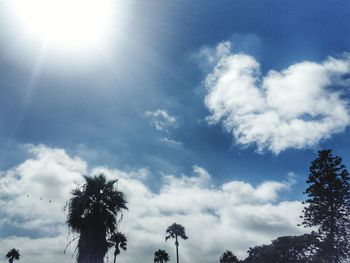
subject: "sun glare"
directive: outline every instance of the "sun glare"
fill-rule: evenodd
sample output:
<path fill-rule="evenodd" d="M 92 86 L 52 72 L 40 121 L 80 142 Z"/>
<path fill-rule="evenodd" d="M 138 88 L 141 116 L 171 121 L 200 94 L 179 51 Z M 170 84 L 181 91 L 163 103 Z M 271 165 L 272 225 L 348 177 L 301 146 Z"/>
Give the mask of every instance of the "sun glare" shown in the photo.
<path fill-rule="evenodd" d="M 112 0 L 12 0 L 14 4 L 15 12 L 26 34 L 45 43 L 66 48 L 78 48 L 97 45 L 104 41 L 109 32 L 112 16 Z"/>

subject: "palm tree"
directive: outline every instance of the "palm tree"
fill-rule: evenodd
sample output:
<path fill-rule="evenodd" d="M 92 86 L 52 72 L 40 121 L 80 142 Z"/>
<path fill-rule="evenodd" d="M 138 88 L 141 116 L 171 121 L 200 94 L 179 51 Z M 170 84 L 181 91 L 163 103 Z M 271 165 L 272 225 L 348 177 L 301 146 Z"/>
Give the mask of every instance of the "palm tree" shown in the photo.
<path fill-rule="evenodd" d="M 154 263 L 164 263 L 169 261 L 169 257 L 168 253 L 164 250 L 159 249 L 159 250 L 154 253 Z"/>
<path fill-rule="evenodd" d="M 84 176 L 85 182 L 84 186 L 78 187 L 72 191 L 73 197 L 68 201 L 67 206 L 68 207 L 67 224 L 70 230 L 79 234 L 79 239 L 77 247 L 78 254 L 77 259 L 77 263 L 103 263 L 103 259 L 109 247 L 108 237 L 111 237 L 117 228 L 117 216 L 121 213 L 122 209 L 127 209 L 125 197 L 123 193 L 117 190 L 114 186 L 117 180 L 106 181 L 105 175 L 101 174 L 93 177 Z"/>
<path fill-rule="evenodd" d="M 20 256 L 19 250 L 18 250 L 14 248 L 12 248 L 6 255 L 6 257 L 9 261 L 9 263 L 13 263 L 14 260 L 19 260 Z"/>
<path fill-rule="evenodd" d="M 110 244 L 110 247 L 114 247 L 115 248 L 114 255 L 114 263 L 116 263 L 116 258 L 119 253 L 120 255 L 121 250 L 119 249 L 123 249 L 125 251 L 127 248 L 127 239 L 125 235 L 120 232 L 114 232 L 111 236 L 109 240 Z"/>
<path fill-rule="evenodd" d="M 176 252 L 177 259 L 177 263 L 179 263 L 178 247 L 179 245 L 178 238 L 180 237 L 185 240 L 188 239 L 188 238 L 185 233 L 185 229 L 182 225 L 174 223 L 172 225 L 167 228 L 166 232 L 168 235 L 165 239 L 166 241 L 171 238 L 175 238 Z"/>

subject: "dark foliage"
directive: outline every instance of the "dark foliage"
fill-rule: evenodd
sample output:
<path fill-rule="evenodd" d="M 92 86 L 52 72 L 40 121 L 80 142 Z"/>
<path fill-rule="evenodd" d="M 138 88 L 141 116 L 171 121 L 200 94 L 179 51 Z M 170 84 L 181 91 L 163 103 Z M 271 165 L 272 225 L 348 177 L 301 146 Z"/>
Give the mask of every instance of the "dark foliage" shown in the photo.
<path fill-rule="evenodd" d="M 127 239 L 125 235 L 123 233 L 119 232 L 114 232 L 111 236 L 108 241 L 110 247 L 114 247 L 115 251 L 114 252 L 114 263 L 116 263 L 116 259 L 117 255 L 119 255 L 121 251 L 121 249 L 125 251 L 127 248 Z"/>
<path fill-rule="evenodd" d="M 238 259 L 231 251 L 228 250 L 223 253 L 223 254 L 220 258 L 220 263 L 239 263 L 240 261 Z"/>
<path fill-rule="evenodd" d="M 11 263 L 15 260 L 19 260 L 20 259 L 20 255 L 19 250 L 18 250 L 14 248 L 13 248 L 6 254 L 6 258 L 10 261 L 8 262 Z"/>
<path fill-rule="evenodd" d="M 154 263 L 163 263 L 168 262 L 170 258 L 169 257 L 168 253 L 164 250 L 159 250 L 161 249 L 157 250 L 154 254 Z"/>
<path fill-rule="evenodd" d="M 350 256 L 349 249 L 349 226 L 350 220 L 349 216 L 350 212 L 350 179 L 348 171 L 345 168 L 340 157 L 332 155 L 331 150 L 324 150 L 319 152 L 318 158 L 311 163 L 309 177 L 307 181 L 308 186 L 305 192 L 309 198 L 305 201 L 306 206 L 304 210 L 303 223 L 304 227 L 318 227 L 318 235 L 320 240 L 317 258 L 317 262 L 338 263 Z"/>
<path fill-rule="evenodd" d="M 242 262 L 246 263 L 265 263 L 269 262 L 278 263 L 309 263 L 314 262 L 314 256 L 317 250 L 317 245 L 318 241 L 315 234 L 306 234 L 301 236 L 290 236 L 280 237 L 272 241 L 272 244 L 268 245 L 257 246 L 253 248 L 249 248 L 248 252 L 249 256 Z"/>
<path fill-rule="evenodd" d="M 72 193 L 73 196 L 67 204 L 68 209 L 67 224 L 70 229 L 80 235 L 77 248 L 78 252 L 77 263 L 103 263 L 103 259 L 109 247 L 108 239 L 110 238 L 117 228 L 117 216 L 123 209 L 127 209 L 126 202 L 124 195 L 114 187 L 116 180 L 108 181 L 103 174 L 93 177 L 84 176 L 86 182 L 82 187 L 75 189 Z"/>

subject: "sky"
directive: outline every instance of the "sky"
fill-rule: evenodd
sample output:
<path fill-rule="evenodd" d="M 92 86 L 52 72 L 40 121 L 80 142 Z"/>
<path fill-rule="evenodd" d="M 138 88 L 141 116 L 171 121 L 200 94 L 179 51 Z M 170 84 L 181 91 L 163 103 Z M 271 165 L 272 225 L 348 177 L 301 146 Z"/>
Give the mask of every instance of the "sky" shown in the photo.
<path fill-rule="evenodd" d="M 240 258 L 244 258 L 249 247 L 268 243 L 277 236 L 302 234 L 309 231 L 298 226 L 310 163 L 321 149 L 332 149 L 334 154 L 342 157 L 345 165 L 349 165 L 350 80 L 350 2 L 344 1 L 232 0 L 188 0 L 168 1 L 104 0 L 97 6 L 93 6 L 94 1 L 65 1 L 50 0 L 51 6 L 40 0 L 32 0 L 31 5 L 22 0 L 0 0 L 0 241 L 1 255 L 13 247 L 20 249 L 23 262 L 72 262 L 74 244 L 63 254 L 65 246 L 74 236 L 66 227 L 64 206 L 73 188 L 82 183 L 82 174 L 94 175 L 103 172 L 110 179 L 119 178 L 118 188 L 126 194 L 129 207 L 119 228 L 129 237 L 128 250 L 120 256 L 122 262 L 135 263 L 143 259 L 152 262 L 153 254 L 158 248 L 168 250 L 172 262 L 175 257 L 174 244 L 164 240 L 166 227 L 174 222 L 184 225 L 189 239 L 179 243 L 182 262 L 214 263 L 225 250 L 231 250 Z"/>

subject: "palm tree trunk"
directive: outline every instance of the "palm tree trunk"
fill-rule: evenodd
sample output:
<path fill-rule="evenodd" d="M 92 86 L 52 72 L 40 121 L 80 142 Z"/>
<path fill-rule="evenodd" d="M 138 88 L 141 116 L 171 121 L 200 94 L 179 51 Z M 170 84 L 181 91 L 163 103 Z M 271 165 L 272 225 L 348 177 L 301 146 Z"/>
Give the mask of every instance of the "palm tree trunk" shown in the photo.
<path fill-rule="evenodd" d="M 178 247 L 179 243 L 178 242 L 178 238 L 176 235 L 176 243 L 175 241 L 176 248 L 177 262 L 178 263 L 179 263 Z"/>

